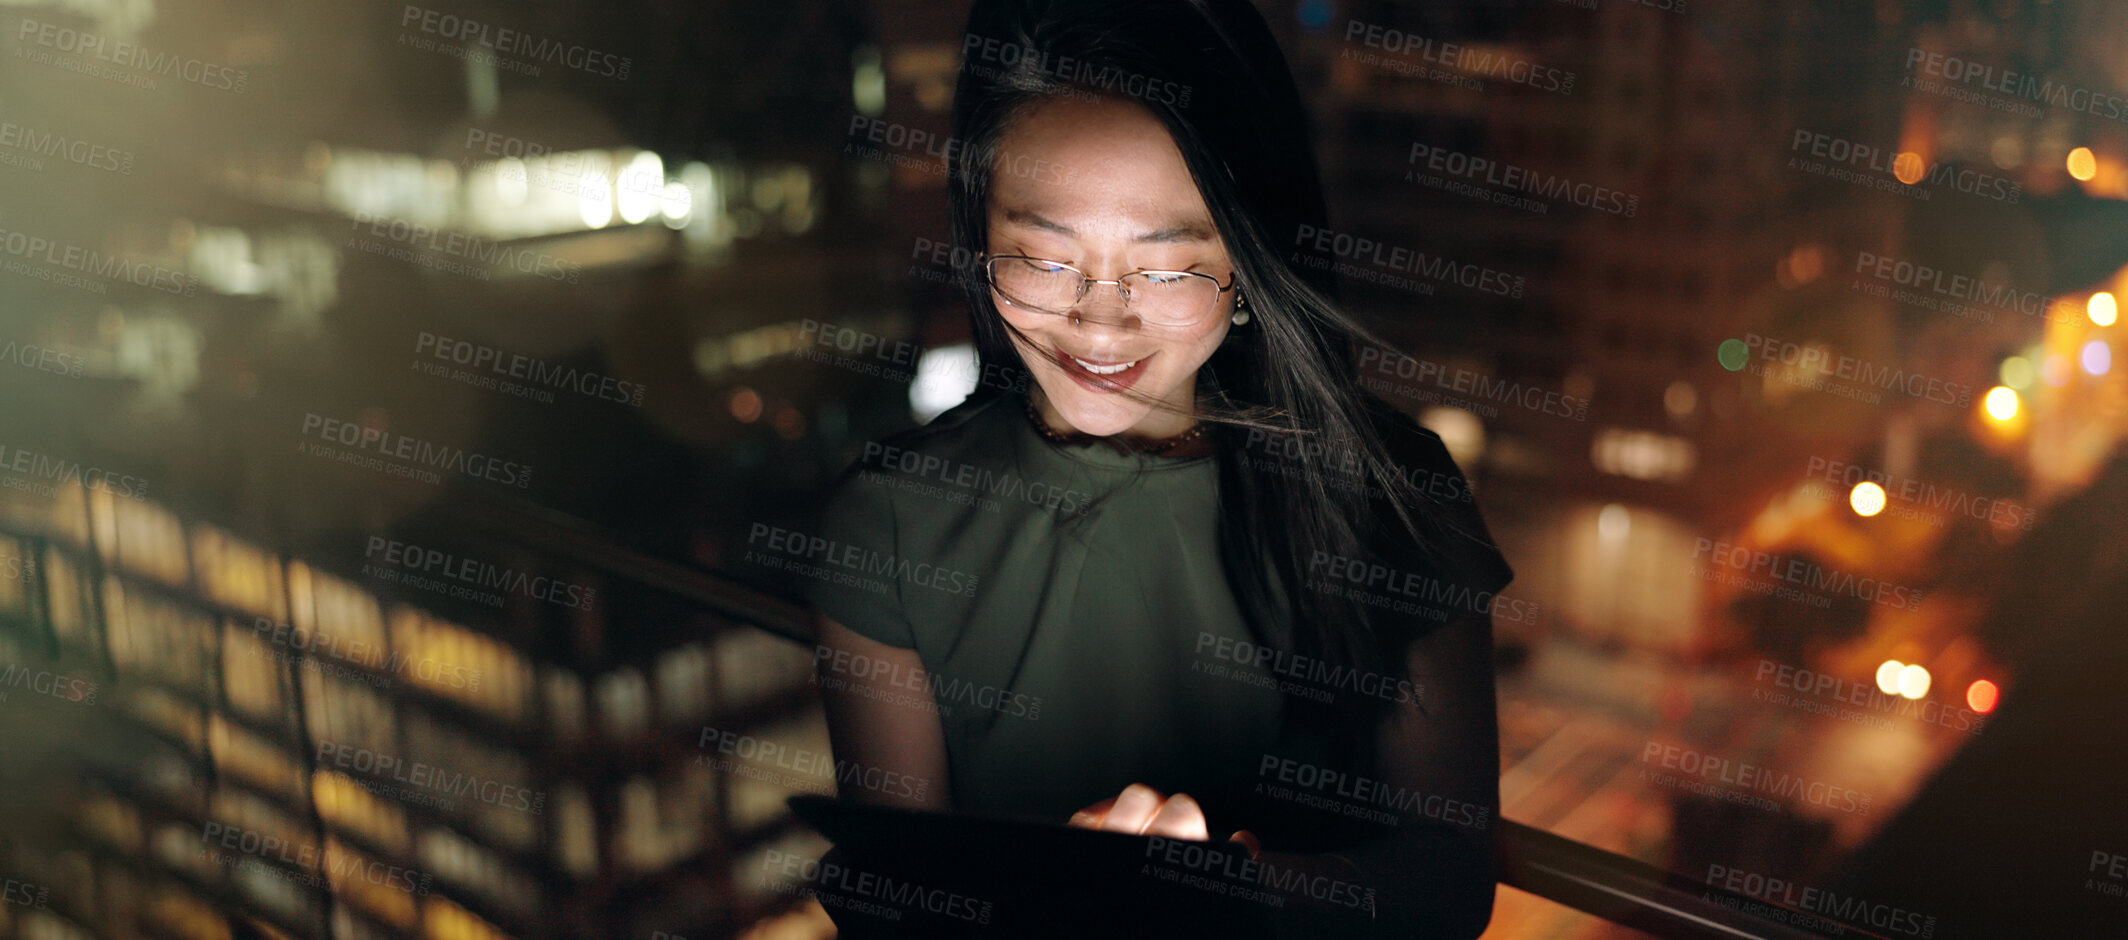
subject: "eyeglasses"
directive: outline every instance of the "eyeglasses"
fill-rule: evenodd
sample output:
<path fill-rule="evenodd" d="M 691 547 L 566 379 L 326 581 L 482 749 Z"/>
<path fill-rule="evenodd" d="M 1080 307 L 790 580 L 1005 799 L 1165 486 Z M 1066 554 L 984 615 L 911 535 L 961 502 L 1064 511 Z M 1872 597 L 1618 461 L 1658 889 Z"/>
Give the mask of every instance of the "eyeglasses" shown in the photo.
<path fill-rule="evenodd" d="M 1070 264 L 1018 255 L 988 256 L 983 268 L 990 283 L 1006 301 L 1016 308 L 1047 314 L 1063 314 L 1081 303 L 1092 284 L 1113 284 L 1122 295 L 1124 306 L 1149 324 L 1170 327 L 1187 327 L 1201 322 L 1216 313 L 1220 294 L 1235 288 L 1234 277 L 1224 286 L 1212 275 L 1183 271 L 1136 271 L 1115 279 L 1094 279 Z"/>

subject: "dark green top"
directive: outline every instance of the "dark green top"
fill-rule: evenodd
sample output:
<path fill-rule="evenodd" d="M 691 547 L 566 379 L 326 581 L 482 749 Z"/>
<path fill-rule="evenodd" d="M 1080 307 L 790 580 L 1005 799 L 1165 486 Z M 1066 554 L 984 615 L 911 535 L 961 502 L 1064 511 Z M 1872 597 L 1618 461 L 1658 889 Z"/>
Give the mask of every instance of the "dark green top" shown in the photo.
<path fill-rule="evenodd" d="M 1134 782 L 1198 798 L 1216 828 L 1227 813 L 1247 814 L 1264 755 L 1320 762 L 1323 744 L 1281 729 L 1282 696 L 1271 668 L 1254 666 L 1252 639 L 1221 564 L 1217 541 L 1218 459 L 1122 454 L 1104 443 L 1057 444 L 1037 433 L 1018 394 L 992 394 L 968 401 L 922 426 L 870 444 L 825 504 L 815 533 L 876 575 L 808 580 L 808 600 L 846 627 L 882 643 L 918 651 L 942 722 L 956 810 L 1038 816 L 1056 822 Z M 1436 437 L 1406 419 L 1409 455 L 1429 471 L 1461 477 Z M 1483 540 L 1477 584 L 1494 592 L 1511 577 L 1466 498 L 1464 520 Z M 1267 562 L 1262 575 L 1283 610 L 1284 588 Z M 1266 625 L 1278 645 L 1290 644 L 1289 621 Z"/>

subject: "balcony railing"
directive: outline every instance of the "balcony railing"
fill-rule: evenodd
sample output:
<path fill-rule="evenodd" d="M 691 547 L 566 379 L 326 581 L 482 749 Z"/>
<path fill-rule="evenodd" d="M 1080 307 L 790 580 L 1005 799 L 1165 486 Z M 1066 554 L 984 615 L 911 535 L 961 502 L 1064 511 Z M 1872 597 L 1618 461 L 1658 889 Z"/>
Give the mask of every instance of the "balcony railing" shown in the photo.
<path fill-rule="evenodd" d="M 191 639 L 214 651 L 223 624 L 243 615 L 201 588 L 209 579 L 203 573 L 161 569 L 133 546 L 111 544 L 126 532 L 106 494 L 72 490 L 42 508 L 79 517 L 46 519 L 21 511 L 21 497 L 1 492 L 0 535 L 39 563 L 27 574 L 3 625 L 23 649 L 56 651 L 69 668 L 91 670 L 118 686 L 149 690 L 199 717 L 202 730 L 215 722 L 271 747 L 311 747 L 300 716 L 293 729 L 260 727 L 260 718 L 229 706 L 223 656 L 211 656 L 213 676 L 197 689 L 162 673 L 129 675 L 113 658 L 111 612 L 103 609 L 107 578 L 125 591 L 149 592 L 198 612 L 217 634 Z M 1796 926 L 1825 919 L 1704 884 L 1507 819 L 1503 831 L 1502 883 L 1621 925 L 1663 937 L 1786 940 L 1823 936 Z M 805 645 L 811 641 L 806 608 L 703 571 L 628 548 L 576 521 L 525 505 L 460 502 L 438 511 L 440 524 L 562 566 L 696 605 L 720 621 Z M 125 778 L 120 769 L 90 767 L 99 807 L 127 803 L 141 831 L 131 845 L 107 843 L 108 826 L 82 823 L 71 828 L 105 868 L 188 898 L 165 908 L 213 912 L 297 932 L 329 915 L 336 925 L 357 923 L 334 896 L 296 894 L 297 910 L 264 908 L 234 875 L 219 883 L 152 851 L 131 855 L 156 841 L 140 820 L 152 820 L 160 833 L 209 824 L 211 800 L 192 802 Z M 554 860 L 559 822 L 543 818 L 537 838 L 522 846 L 487 846 L 490 860 L 523 873 L 517 883 L 540 893 L 543 910 L 583 910 L 583 894 L 612 899 L 622 882 L 612 868 L 611 834 L 624 775 L 687 759 L 667 749 L 594 770 L 578 759 L 541 767 L 573 752 L 549 749 L 525 754 L 541 787 L 566 786 L 573 767 L 590 787 L 601 844 L 593 878 L 580 878 Z M 426 871 L 418 852 L 378 844 L 368 833 L 340 830 L 308 804 L 319 770 L 307 753 L 284 754 L 302 782 L 291 795 L 224 772 L 229 758 L 206 746 L 182 762 L 209 786 L 277 806 L 318 845 L 329 838 L 367 854 Z M 738 826 L 722 798 L 702 846 L 635 880 L 684 892 L 689 868 L 716 872 L 713 896 L 730 901 L 733 860 L 799 828 L 787 813 L 760 825 Z M 444 913 L 421 913 L 424 920 L 482 914 L 506 931 L 559 928 L 523 920 L 493 901 L 495 885 L 470 884 L 447 873 L 429 904 L 454 904 Z M 516 741 L 482 714 L 413 688 L 393 691 L 391 703 L 401 721 L 434 721 Z M 478 830 L 430 807 L 398 807 L 410 847 L 417 831 Z M 55 892 L 50 916 L 92 917 L 96 908 L 76 892 Z M 794 899 L 757 900 L 722 922 L 728 928 L 795 903 Z M 282 669 L 284 707 L 304 698 L 300 669 L 277 660 Z M 786 695 L 750 709 L 755 721 L 797 711 Z M 267 551 L 268 577 L 284 583 L 295 560 Z M 184 751 L 191 736 L 151 725 L 143 730 Z M 191 545 L 191 524 L 178 519 L 175 546 Z M 1841 937 L 1879 938 L 1869 931 L 1843 924 Z M 92 621 L 54 628 L 55 608 L 59 617 Z M 586 729 L 598 728 L 596 708 L 583 719 Z M 420 603 L 401 596 L 378 604 Z M 38 873 L 12 872 L 36 884 Z M 184 551 L 183 565 L 201 563 Z"/>

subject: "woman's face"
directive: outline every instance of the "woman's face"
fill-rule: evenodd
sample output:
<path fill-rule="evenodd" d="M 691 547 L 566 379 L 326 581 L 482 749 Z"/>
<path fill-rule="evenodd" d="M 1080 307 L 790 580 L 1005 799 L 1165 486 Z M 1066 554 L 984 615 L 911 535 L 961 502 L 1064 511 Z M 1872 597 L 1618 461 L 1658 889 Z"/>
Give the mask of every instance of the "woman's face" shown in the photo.
<path fill-rule="evenodd" d="M 991 180 L 987 247 L 990 255 L 1022 255 L 1070 264 L 1094 279 L 1113 279 L 1141 269 L 1203 272 L 1228 285 L 1234 269 L 1208 210 L 1165 126 L 1135 103 L 1103 98 L 1093 101 L 1056 100 L 1038 105 L 1000 139 L 1001 158 Z M 1227 335 L 1234 291 L 1220 293 L 1216 308 L 1200 321 L 1181 328 L 1146 323 L 1124 305 L 1116 286 L 1094 284 L 1068 316 L 1015 308 L 993 289 L 992 300 L 1001 315 L 1036 345 L 1014 338 L 1021 355 L 1057 415 L 1077 431 L 1103 436 L 1126 432 L 1159 438 L 1186 429 L 1195 400 L 1195 374 Z M 1126 388 L 1186 411 L 1178 416 L 1118 392 Z M 1104 371 L 1129 363 L 1120 373 L 1096 374 L 1087 365 Z M 1016 174 L 1012 167 L 1036 167 L 1037 171 Z"/>

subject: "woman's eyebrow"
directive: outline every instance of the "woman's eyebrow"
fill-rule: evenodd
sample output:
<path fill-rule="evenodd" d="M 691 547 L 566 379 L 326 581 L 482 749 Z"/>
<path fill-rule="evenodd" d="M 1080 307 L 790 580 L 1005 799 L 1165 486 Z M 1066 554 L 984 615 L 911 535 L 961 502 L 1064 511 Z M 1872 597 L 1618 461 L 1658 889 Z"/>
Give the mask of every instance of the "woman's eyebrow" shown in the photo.
<path fill-rule="evenodd" d="M 1208 223 L 1200 221 L 1180 221 L 1150 232 L 1141 234 L 1134 239 L 1134 243 L 1148 243 L 1207 242 L 1212 240 L 1211 229 Z M 1048 218 L 1032 210 L 1008 209 L 1004 211 L 1006 221 L 1029 226 L 1058 234 L 1067 237 L 1078 237 L 1078 233 L 1069 227 Z"/>

